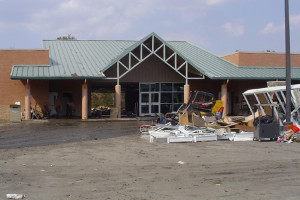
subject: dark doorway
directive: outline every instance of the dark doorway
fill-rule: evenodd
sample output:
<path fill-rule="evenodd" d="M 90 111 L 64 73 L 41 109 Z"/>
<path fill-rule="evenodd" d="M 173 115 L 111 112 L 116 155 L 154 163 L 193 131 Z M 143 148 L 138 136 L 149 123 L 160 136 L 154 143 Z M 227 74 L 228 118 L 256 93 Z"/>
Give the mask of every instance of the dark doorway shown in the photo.
<path fill-rule="evenodd" d="M 67 107 L 69 106 L 67 104 L 72 102 L 72 93 L 69 92 L 67 93 L 68 92 L 62 94 L 62 116 L 67 116 L 68 113 L 72 111 L 68 109 L 71 109 Z"/>
<path fill-rule="evenodd" d="M 124 88 L 125 94 L 125 112 L 127 113 L 123 113 L 129 116 L 132 115 L 137 116 L 139 112 L 138 108 L 139 106 L 139 84 L 137 83 L 132 83 L 128 84 L 125 84 L 121 86 Z"/>

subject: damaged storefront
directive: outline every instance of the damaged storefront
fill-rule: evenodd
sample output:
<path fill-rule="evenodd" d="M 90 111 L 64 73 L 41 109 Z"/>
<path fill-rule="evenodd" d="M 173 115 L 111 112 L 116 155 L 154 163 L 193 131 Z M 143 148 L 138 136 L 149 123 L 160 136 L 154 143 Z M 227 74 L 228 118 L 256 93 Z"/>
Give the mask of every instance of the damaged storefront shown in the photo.
<path fill-rule="evenodd" d="M 0 101 L 0 108 L 5 109 L 16 102 L 20 102 L 23 115 L 25 120 L 32 119 L 32 110 L 45 115 L 46 110 L 49 116 L 68 117 L 79 117 L 84 120 L 91 118 L 91 96 L 93 92 L 113 93 L 113 102 L 110 106 L 116 110 L 116 117 L 127 116 L 128 112 L 135 116 L 151 116 L 161 113 L 175 112 L 182 104 L 188 102 L 190 92 L 195 90 L 212 93 L 216 99 L 222 100 L 224 106 L 223 115 L 233 115 L 248 114 L 243 99 L 242 92 L 252 88 L 265 87 L 267 80 L 284 80 L 284 67 L 273 68 L 260 66 L 251 67 L 228 61 L 231 57 L 221 58 L 196 46 L 184 41 L 166 41 L 153 32 L 139 41 L 103 40 L 43 40 L 43 61 L 38 61 L 36 51 L 29 55 L 30 60 L 17 62 L 12 58 L 5 68 L 5 79 L 1 80 L 8 90 L 17 90 L 17 94 L 13 94 L 8 98 Z M 300 80 L 300 71 L 296 66 L 293 70 L 293 81 Z M 7 114 L 3 114 L 2 118 L 7 118 Z"/>

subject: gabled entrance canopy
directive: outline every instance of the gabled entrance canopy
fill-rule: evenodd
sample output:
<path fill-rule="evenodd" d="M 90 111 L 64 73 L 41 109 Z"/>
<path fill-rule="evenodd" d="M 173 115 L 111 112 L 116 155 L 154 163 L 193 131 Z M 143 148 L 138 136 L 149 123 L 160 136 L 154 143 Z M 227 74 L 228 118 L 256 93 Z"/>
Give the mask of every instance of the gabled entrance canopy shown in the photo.
<path fill-rule="evenodd" d="M 190 79 L 204 79 L 204 75 L 191 65 L 188 59 L 182 55 L 165 41 L 156 34 L 152 33 L 147 36 L 134 44 L 128 48 L 124 50 L 124 52 L 117 57 L 110 63 L 101 71 L 99 73 L 105 76 L 105 72 L 109 69 L 116 67 L 116 72 L 115 77 L 107 77 L 104 79 L 116 79 L 118 85 L 121 78 L 137 67 L 144 61 L 150 57 L 150 56 L 154 55 L 158 58 L 169 67 L 179 74 L 179 75 L 185 79 L 186 85 Z"/>

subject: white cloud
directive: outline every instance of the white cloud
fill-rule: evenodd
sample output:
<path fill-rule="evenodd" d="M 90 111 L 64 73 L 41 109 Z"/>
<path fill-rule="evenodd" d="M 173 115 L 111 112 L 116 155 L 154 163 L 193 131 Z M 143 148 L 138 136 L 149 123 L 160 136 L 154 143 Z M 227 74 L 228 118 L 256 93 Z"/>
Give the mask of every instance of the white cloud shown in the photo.
<path fill-rule="evenodd" d="M 62 2 L 60 5 L 61 8 L 64 9 L 75 9 L 79 7 L 78 1 L 77 3 L 75 0 L 71 0 L 67 2 Z"/>
<path fill-rule="evenodd" d="M 291 15 L 290 18 L 290 24 L 292 28 L 300 26 L 300 14 L 298 15 Z"/>
<path fill-rule="evenodd" d="M 277 25 L 279 26 L 273 25 L 275 24 L 271 22 L 267 24 L 261 32 L 261 33 L 266 35 L 267 34 L 273 33 L 284 30 L 285 27 L 283 23 L 283 25 Z"/>
<path fill-rule="evenodd" d="M 156 6 L 153 3 L 153 1 L 145 0 L 141 0 L 143 1 L 127 1 L 127 3 L 122 6 L 124 9 L 124 14 L 126 17 L 133 18 L 145 16 L 149 16 L 149 15 L 153 14 Z"/>
<path fill-rule="evenodd" d="M 221 25 L 221 29 L 222 29 L 226 32 L 233 36 L 240 36 L 244 34 L 244 26 L 242 25 L 234 25 L 230 22 L 225 23 L 222 27 Z"/>
<path fill-rule="evenodd" d="M 182 27 L 197 23 L 206 15 L 207 8 L 238 0 L 191 0 L 188 2 L 180 0 L 125 0 L 127 1 L 119 0 L 51 0 L 46 3 L 36 0 L 28 0 L 28 6 L 31 2 L 35 7 L 30 7 L 20 11 L 19 16 L 24 16 L 21 18 L 8 17 L 11 21 L 0 21 L 0 26 L 8 28 L 12 31 L 17 31 L 21 29 L 27 31 L 40 35 L 45 39 L 49 39 L 64 35 L 71 34 L 80 39 L 101 39 L 116 38 L 125 33 L 134 32 L 138 29 L 143 30 L 140 32 L 145 32 L 144 29 L 151 31 L 158 31 L 164 27 L 173 28 L 181 24 Z M 16 3 L 12 2 L 11 7 L 15 6 Z"/>
<path fill-rule="evenodd" d="M 266 35 L 274 33 L 285 30 L 285 23 L 283 23 L 280 25 L 276 25 L 272 22 L 270 22 L 259 32 Z M 295 29 L 299 27 L 300 27 L 300 15 L 290 15 L 289 19 L 290 25 L 290 29 Z"/>

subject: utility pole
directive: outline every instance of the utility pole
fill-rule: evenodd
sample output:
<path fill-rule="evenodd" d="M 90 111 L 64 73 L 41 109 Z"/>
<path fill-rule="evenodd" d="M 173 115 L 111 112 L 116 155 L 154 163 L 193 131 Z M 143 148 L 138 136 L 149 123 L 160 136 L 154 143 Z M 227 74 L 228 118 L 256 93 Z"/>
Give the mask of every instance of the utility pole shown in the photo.
<path fill-rule="evenodd" d="M 290 38 L 289 19 L 289 1 L 287 0 L 285 0 L 285 37 L 286 55 L 286 124 L 290 124 L 291 122 L 291 73 L 290 54 Z"/>

